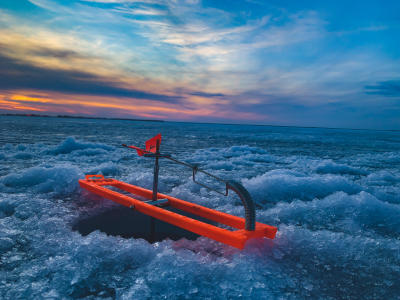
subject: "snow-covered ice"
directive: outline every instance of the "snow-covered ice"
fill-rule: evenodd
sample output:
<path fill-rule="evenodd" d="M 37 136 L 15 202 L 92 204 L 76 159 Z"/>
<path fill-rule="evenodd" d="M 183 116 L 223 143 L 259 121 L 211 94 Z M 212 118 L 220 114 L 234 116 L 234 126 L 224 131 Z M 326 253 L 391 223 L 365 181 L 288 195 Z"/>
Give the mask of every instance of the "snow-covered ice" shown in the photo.
<path fill-rule="evenodd" d="M 219 299 L 251 298 L 256 299 L 400 299 L 400 132 L 278 127 L 100 120 L 10 117 L 0 116 L 0 299 L 110 298 L 127 299 L 194 299 L 198 298 Z M 276 240 L 251 241 L 243 252 L 205 238 L 172 240 L 167 239 L 151 244 L 145 239 L 108 234 L 103 230 L 94 230 L 84 235 L 73 227 L 82 221 L 120 209 L 117 205 L 81 190 L 77 181 L 89 173 L 99 173 L 150 188 L 152 183 L 152 160 L 136 157 L 135 153 L 119 146 L 123 143 L 143 145 L 145 140 L 159 132 L 163 134 L 162 149 L 180 159 L 199 164 L 205 169 L 221 177 L 241 181 L 256 200 L 258 221 L 279 227 Z M 237 199 L 211 193 L 193 183 L 190 171 L 162 160 L 160 175 L 160 191 L 216 209 L 241 216 L 244 210 Z"/>

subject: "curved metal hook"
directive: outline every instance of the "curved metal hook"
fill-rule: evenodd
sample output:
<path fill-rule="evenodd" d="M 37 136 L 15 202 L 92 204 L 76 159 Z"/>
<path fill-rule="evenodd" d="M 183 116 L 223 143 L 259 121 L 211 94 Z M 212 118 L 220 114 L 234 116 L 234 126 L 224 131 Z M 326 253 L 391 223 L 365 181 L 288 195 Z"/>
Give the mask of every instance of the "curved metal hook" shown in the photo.
<path fill-rule="evenodd" d="M 244 187 L 243 185 L 238 182 L 234 181 L 227 181 L 226 184 L 226 188 L 228 192 L 228 188 L 229 189 L 233 191 L 238 195 L 242 202 L 245 209 L 245 230 L 252 231 L 256 230 L 255 229 L 256 216 L 254 203 L 249 193 Z"/>

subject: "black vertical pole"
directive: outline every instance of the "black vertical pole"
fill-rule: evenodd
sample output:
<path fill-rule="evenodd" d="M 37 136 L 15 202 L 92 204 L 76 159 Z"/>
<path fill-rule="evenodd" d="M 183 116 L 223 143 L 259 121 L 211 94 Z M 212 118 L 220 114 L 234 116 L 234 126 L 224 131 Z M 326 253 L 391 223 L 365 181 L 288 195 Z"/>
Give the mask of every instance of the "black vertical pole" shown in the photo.
<path fill-rule="evenodd" d="M 159 159 L 158 155 L 160 154 L 159 149 L 160 151 L 160 142 L 161 141 L 157 140 L 156 148 L 156 152 L 154 169 L 153 188 L 153 195 L 152 200 L 155 201 L 157 200 L 158 188 L 158 184 L 159 166 Z"/>
<path fill-rule="evenodd" d="M 159 165 L 159 159 L 158 155 L 160 154 L 160 142 L 161 141 L 157 140 L 156 148 L 156 152 L 154 170 L 153 187 L 153 191 L 152 200 L 155 201 L 157 200 L 158 190 L 158 185 Z M 155 242 L 155 219 L 152 217 L 150 217 L 150 238 L 151 242 Z"/>

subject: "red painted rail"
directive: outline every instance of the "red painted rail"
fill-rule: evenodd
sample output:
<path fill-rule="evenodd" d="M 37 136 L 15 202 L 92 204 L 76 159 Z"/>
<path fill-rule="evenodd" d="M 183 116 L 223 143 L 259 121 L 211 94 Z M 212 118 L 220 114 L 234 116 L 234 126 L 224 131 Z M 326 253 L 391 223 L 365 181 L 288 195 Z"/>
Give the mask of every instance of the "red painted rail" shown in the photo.
<path fill-rule="evenodd" d="M 135 198 L 137 196 L 151 200 L 153 196 L 153 191 L 112 179 L 107 179 L 100 175 L 86 175 L 86 178 L 79 181 L 80 186 L 85 189 L 98 195 L 128 207 L 130 207 L 142 213 L 187 230 L 192 232 L 240 249 L 243 249 L 246 243 L 249 239 L 266 237 L 272 239 L 276 236 L 277 227 L 272 226 L 256 222 L 255 230 L 249 231 L 245 229 L 245 219 L 205 207 L 163 194 L 157 192 L 157 199 L 166 199 L 168 205 L 181 210 L 215 222 L 229 226 L 235 229 L 233 231 L 215 226 L 204 222 L 169 211 L 165 208 L 156 206 L 150 202 L 146 202 Z M 107 186 L 112 186 L 132 194 L 132 196 L 128 196 L 109 189 Z"/>

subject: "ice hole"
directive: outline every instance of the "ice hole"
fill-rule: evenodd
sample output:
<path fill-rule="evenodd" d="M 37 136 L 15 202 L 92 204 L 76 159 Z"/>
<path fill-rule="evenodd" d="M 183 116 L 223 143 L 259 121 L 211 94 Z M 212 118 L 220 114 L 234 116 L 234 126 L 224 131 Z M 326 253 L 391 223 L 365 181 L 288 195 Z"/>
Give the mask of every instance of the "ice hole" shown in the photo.
<path fill-rule="evenodd" d="M 184 238 L 186 239 L 193 240 L 197 239 L 199 235 L 175 226 L 157 219 L 154 219 L 155 225 L 155 232 L 154 239 L 152 239 L 150 229 L 151 217 L 124 206 L 119 206 L 88 216 L 83 217 L 79 219 L 73 224 L 72 229 L 78 232 L 84 236 L 94 231 L 98 230 L 112 236 L 120 236 L 124 238 L 142 238 L 152 243 L 153 242 L 161 241 L 166 239 L 177 240 Z M 210 221 L 192 214 L 173 208 L 167 207 L 169 211 L 175 212 L 203 222 L 210 223 Z"/>

